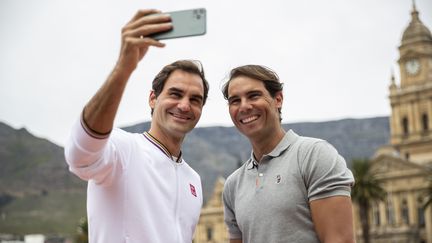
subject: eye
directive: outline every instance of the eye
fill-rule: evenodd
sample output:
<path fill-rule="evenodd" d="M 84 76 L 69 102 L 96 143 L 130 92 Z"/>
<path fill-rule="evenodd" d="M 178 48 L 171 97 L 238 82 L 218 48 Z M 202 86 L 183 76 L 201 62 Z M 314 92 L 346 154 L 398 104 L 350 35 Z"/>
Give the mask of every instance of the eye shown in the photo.
<path fill-rule="evenodd" d="M 260 97 L 260 93 L 251 93 L 248 97 L 248 98 L 253 100 L 259 98 Z"/>
<path fill-rule="evenodd" d="M 229 105 L 234 105 L 239 104 L 240 100 L 241 99 L 235 98 L 231 99 L 229 99 L 228 102 Z"/>
<path fill-rule="evenodd" d="M 191 103 L 197 105 L 201 105 L 202 103 L 202 99 L 196 98 L 191 98 L 190 101 Z"/>
<path fill-rule="evenodd" d="M 169 93 L 170 96 L 176 98 L 181 98 L 182 96 L 180 93 L 176 92 L 173 92 Z"/>

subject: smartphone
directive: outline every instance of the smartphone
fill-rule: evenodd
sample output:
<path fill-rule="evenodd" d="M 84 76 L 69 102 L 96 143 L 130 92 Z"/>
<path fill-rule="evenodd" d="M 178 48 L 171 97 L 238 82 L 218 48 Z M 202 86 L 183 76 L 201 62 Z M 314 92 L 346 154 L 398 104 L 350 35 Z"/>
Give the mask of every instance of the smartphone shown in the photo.
<path fill-rule="evenodd" d="M 167 12 L 171 17 L 171 19 L 173 26 L 171 30 L 150 35 L 153 39 L 159 40 L 177 38 L 183 37 L 204 35 L 206 32 L 206 8 L 195 8 L 197 9 L 181 10 L 182 11 Z"/>

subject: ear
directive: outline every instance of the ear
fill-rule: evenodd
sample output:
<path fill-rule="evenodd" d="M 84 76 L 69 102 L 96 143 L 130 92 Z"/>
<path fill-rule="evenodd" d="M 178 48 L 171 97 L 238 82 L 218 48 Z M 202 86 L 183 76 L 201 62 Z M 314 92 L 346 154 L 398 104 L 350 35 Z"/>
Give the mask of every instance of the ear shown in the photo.
<path fill-rule="evenodd" d="M 278 91 L 276 94 L 274 99 L 275 99 L 277 109 L 278 108 L 282 108 L 283 100 L 283 93 L 282 91 Z"/>
<path fill-rule="evenodd" d="M 154 91 L 152 91 L 154 90 L 150 91 L 149 100 L 149 104 L 150 108 L 154 109 L 156 101 L 156 99 L 157 99 Z"/>

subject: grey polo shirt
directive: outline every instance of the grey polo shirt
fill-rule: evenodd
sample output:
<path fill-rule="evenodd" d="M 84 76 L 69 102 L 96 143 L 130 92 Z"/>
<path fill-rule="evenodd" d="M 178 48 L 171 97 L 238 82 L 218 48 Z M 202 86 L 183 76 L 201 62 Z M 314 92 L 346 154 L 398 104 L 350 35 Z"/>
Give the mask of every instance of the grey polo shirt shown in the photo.
<path fill-rule="evenodd" d="M 347 167 L 345 160 L 340 156 L 334 147 L 324 140 L 299 136 L 290 129 L 277 146 L 268 154 L 263 156 L 258 167 L 254 166 L 254 156 L 251 152 L 251 158 L 227 178 L 224 188 L 223 197 L 225 222 L 228 227 L 230 239 L 243 239 L 243 243 L 255 243 L 298 242 L 305 243 L 320 242 L 314 229 L 309 206 L 309 201 L 338 195 L 350 196 L 351 187 L 355 181 L 351 172 Z"/>

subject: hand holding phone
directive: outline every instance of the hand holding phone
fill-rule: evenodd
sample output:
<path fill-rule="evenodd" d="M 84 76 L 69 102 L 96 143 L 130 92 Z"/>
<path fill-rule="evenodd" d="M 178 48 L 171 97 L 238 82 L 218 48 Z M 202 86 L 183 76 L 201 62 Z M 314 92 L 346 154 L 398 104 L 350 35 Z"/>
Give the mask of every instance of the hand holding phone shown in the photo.
<path fill-rule="evenodd" d="M 178 11 L 164 13 L 170 15 L 173 27 L 171 30 L 150 35 L 149 37 L 159 40 L 176 38 L 192 36 L 204 35 L 206 32 L 206 8 L 197 8 L 193 9 Z"/>

